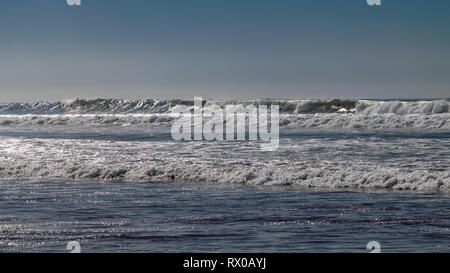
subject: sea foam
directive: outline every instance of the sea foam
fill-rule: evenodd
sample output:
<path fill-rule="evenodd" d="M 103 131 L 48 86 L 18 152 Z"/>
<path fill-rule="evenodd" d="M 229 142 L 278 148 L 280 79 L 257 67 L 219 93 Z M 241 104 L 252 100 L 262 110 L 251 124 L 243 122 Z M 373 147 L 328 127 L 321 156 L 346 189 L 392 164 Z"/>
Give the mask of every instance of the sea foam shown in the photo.
<path fill-rule="evenodd" d="M 277 151 L 269 153 L 260 151 L 258 142 L 156 142 L 52 139 L 0 137 L 0 179 L 63 179 L 112 180 L 185 182 L 252 185 L 291 186 L 314 188 L 390 189 L 395 190 L 450 191 L 450 172 L 448 158 L 448 139 L 438 143 L 432 139 L 411 139 L 399 140 L 393 139 L 380 142 L 378 138 L 354 139 L 327 139 L 291 140 L 281 144 Z M 410 157 L 415 154 L 422 156 Z"/>

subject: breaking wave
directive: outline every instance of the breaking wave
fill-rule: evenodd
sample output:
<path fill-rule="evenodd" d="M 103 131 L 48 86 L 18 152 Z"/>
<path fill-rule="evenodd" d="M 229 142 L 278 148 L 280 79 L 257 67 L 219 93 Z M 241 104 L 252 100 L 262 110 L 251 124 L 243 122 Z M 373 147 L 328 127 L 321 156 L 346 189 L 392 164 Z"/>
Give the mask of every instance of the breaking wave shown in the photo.
<path fill-rule="evenodd" d="M 390 189 L 394 190 L 443 191 L 450 191 L 450 171 L 441 172 L 435 171 L 389 168 L 382 168 L 374 166 L 353 166 L 340 168 L 318 167 L 278 167 L 269 165 L 257 167 L 252 167 L 232 165 L 228 166 L 210 166 L 190 164 L 186 162 L 163 162 L 147 162 L 147 164 L 99 164 L 88 162 L 84 163 L 80 162 L 76 163 L 64 162 L 33 163 L 29 164 L 16 162 L 0 166 L 0 178 L 65 179 L 108 180 L 127 181 L 198 182 L 228 184 L 286 186 L 294 186 L 312 188 Z"/>
<path fill-rule="evenodd" d="M 370 114 L 366 115 L 356 114 L 280 114 L 280 128 L 304 128 L 327 129 L 429 129 L 450 130 L 450 114 L 421 115 L 419 114 L 401 115 L 391 114 Z M 131 125 L 142 126 L 146 125 L 151 126 L 169 126 L 177 117 L 172 114 L 72 114 L 50 115 L 38 115 L 0 115 L 0 128 L 11 127 L 52 126 L 127 126 Z"/>
<path fill-rule="evenodd" d="M 216 104 L 220 106 L 231 104 L 256 105 L 279 105 L 281 113 L 294 114 L 338 113 L 379 114 L 391 113 L 398 114 L 440 114 L 449 112 L 449 100 L 421 100 L 399 101 L 352 100 L 287 100 L 265 99 L 259 99 L 257 100 L 237 101 L 203 100 L 204 105 Z M 0 114 L 114 114 L 121 114 L 144 113 L 148 114 L 163 113 L 168 113 L 175 107 L 179 105 L 194 106 L 194 100 L 173 99 L 161 100 L 150 99 L 142 100 L 108 99 L 97 99 L 91 100 L 77 99 L 72 101 L 26 103 L 16 103 L 0 104 Z"/>
<path fill-rule="evenodd" d="M 359 100 L 356 106 L 356 112 L 360 114 L 384 114 L 389 113 L 402 115 L 415 114 L 438 114 L 449 113 L 449 100 L 422 101 L 381 101 Z"/>
<path fill-rule="evenodd" d="M 114 99 L 78 100 L 68 102 L 13 103 L 0 105 L 0 179 L 66 179 L 160 181 L 182 181 L 261 185 L 295 186 L 317 188 L 343 188 L 450 191 L 449 139 L 450 125 L 449 100 L 400 101 L 298 100 L 204 101 L 203 105 L 216 104 L 223 106 L 229 104 L 280 105 L 281 142 L 279 150 L 270 154 L 263 153 L 258 142 L 174 142 L 167 136 L 148 139 L 149 133 L 138 126 L 170 126 L 176 117 L 173 113 L 180 104 L 194 108 L 194 100 L 141 100 L 135 101 Z M 380 132 L 372 131 L 353 136 L 358 129 L 381 130 L 407 129 L 407 137 L 378 137 Z M 292 130 L 295 134 L 289 135 L 291 128 L 327 129 L 314 135 L 302 136 L 303 130 Z M 97 138 L 98 132 L 121 136 Z M 431 129 L 437 136 L 423 137 L 421 133 L 429 133 Z M 327 137 L 328 131 L 340 136 Z"/>
<path fill-rule="evenodd" d="M 32 138 L 10 137 L 0 137 L 0 179 L 72 179 L 108 181 L 149 181 L 200 182 L 222 184 L 264 185 L 277 186 L 295 186 L 313 188 L 340 188 L 445 191 L 450 191 L 449 139 L 441 134 L 441 138 L 401 138 L 366 137 L 360 140 L 361 136 L 348 139 L 344 136 L 336 139 L 318 134 L 317 135 L 297 140 L 293 138 L 281 143 L 278 150 L 269 154 L 260 150 L 260 142 L 183 142 L 161 141 L 152 142 Z"/>
<path fill-rule="evenodd" d="M 364 129 L 437 129 L 450 130 L 449 100 L 413 101 L 379 101 L 361 100 L 357 101 L 341 100 L 322 101 L 318 100 L 278 100 L 262 99 L 250 101 L 203 101 L 204 105 L 216 104 L 223 106 L 229 104 L 280 105 L 280 126 L 292 128 L 325 128 Z M 0 105 L 0 127 L 10 126 L 39 126 L 68 125 L 95 126 L 99 125 L 112 126 L 137 125 L 169 125 L 177 117 L 172 113 L 176 111 L 178 106 L 183 105 L 194 108 L 194 100 L 140 100 L 136 101 L 115 99 L 79 100 L 70 102 L 59 102 L 55 103 L 41 102 L 33 104 L 21 103 L 4 104 Z"/>

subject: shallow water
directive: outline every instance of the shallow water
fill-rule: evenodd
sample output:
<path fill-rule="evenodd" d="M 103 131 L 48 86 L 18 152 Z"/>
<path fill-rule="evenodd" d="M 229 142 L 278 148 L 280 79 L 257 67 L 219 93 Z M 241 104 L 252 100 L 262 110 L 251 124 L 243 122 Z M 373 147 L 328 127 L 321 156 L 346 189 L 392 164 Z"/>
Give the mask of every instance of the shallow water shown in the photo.
<path fill-rule="evenodd" d="M 447 193 L 328 191 L 316 191 L 283 187 L 245 187 L 221 186 L 206 184 L 66 181 L 37 181 L 19 180 L 15 181 L 1 181 L 0 186 L 3 190 L 0 194 L 0 252 L 66 252 L 67 242 L 75 240 L 81 244 L 81 252 L 367 252 L 366 244 L 373 240 L 380 242 L 382 252 L 450 252 L 450 199 Z"/>

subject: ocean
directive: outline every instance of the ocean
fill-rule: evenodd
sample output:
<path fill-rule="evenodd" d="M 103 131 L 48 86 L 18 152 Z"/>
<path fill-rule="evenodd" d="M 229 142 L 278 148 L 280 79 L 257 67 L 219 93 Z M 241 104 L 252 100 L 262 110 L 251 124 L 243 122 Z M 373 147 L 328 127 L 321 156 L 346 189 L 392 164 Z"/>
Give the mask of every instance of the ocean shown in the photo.
<path fill-rule="evenodd" d="M 67 242 L 78 241 L 83 252 L 367 252 L 366 245 L 369 241 L 378 241 L 385 252 L 449 252 L 450 232 L 450 116 L 448 99 L 407 100 L 274 100 L 220 101 L 205 100 L 204 104 L 280 105 L 280 145 L 276 151 L 262 151 L 260 141 L 173 141 L 170 130 L 174 117 L 170 110 L 180 105 L 193 106 L 192 100 L 125 100 L 113 99 L 76 100 L 51 103 L 0 103 L 0 252 L 67 252 Z"/>

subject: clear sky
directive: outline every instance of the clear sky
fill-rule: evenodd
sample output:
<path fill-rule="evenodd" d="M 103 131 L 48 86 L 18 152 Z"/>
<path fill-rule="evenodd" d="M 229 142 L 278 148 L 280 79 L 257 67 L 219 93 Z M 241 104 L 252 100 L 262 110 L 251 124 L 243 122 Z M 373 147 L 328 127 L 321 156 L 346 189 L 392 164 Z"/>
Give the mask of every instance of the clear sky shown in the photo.
<path fill-rule="evenodd" d="M 225 99 L 270 97 L 275 98 L 398 98 L 450 97 L 450 0 L 383 0 L 380 7 L 369 7 L 365 0 L 83 0 L 80 7 L 69 7 L 64 0 L 0 0 L 0 102 L 20 101 L 55 100 L 78 97 L 89 98 L 192 98 L 196 96 Z"/>

